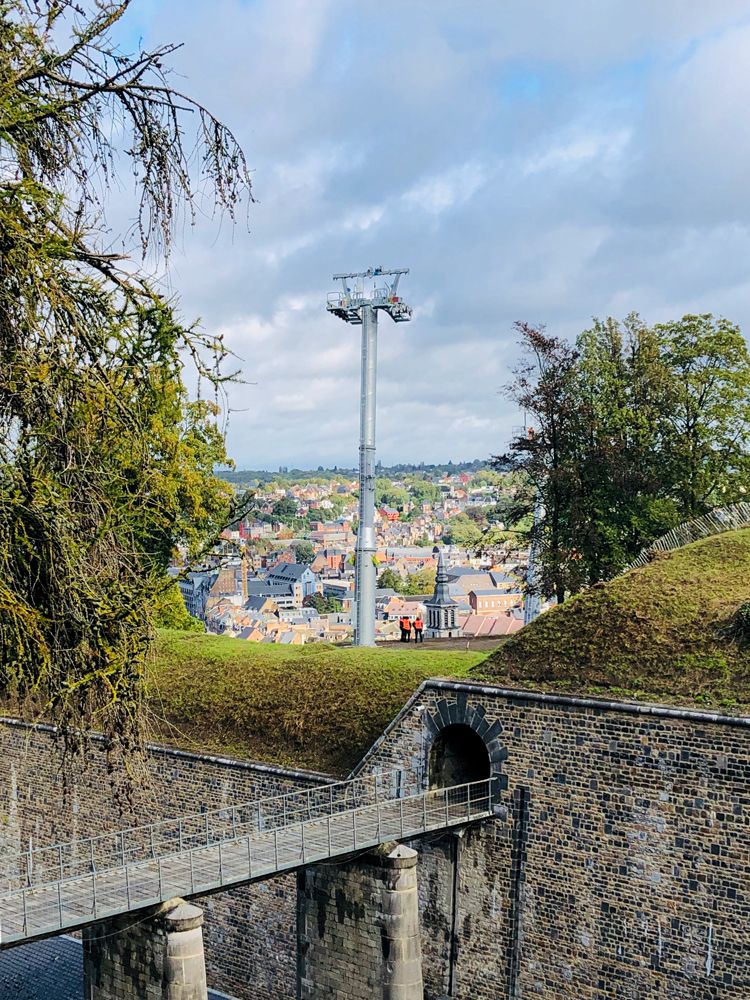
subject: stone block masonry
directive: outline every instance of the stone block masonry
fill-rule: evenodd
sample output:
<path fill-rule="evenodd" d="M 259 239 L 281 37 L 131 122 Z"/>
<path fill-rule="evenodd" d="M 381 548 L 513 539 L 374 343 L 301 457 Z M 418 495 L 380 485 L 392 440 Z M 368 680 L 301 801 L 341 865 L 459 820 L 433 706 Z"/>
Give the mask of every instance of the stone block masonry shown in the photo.
<path fill-rule="evenodd" d="M 434 781 L 479 767 L 478 738 L 498 795 L 497 817 L 452 834 L 428 836 L 409 845 L 416 850 L 424 1000 L 449 996 L 456 1000 L 748 1000 L 750 996 L 750 719 L 732 719 L 694 711 L 623 704 L 431 680 L 418 691 L 362 761 L 360 773 L 418 767 Z M 373 894 L 370 911 L 347 905 L 349 883 L 363 897 L 376 892 L 377 873 L 365 884 L 361 858 L 349 865 L 320 867 L 299 877 L 300 910 L 294 875 L 204 899 L 206 960 L 210 985 L 240 1000 L 294 1000 L 318 943 L 337 928 L 340 906 L 363 948 L 347 961 L 350 975 L 361 991 L 364 972 L 382 961 L 382 943 L 376 922 L 363 915 L 378 912 Z M 51 733 L 0 724 L 0 850 L 97 833 L 117 827 L 103 763 L 74 778 L 69 799 L 62 798 L 58 759 Z M 177 815 L 319 781 L 321 777 L 154 749 L 150 771 L 164 815 Z M 352 945 L 350 933 L 327 939 Z M 474 748 L 464 761 L 461 747 Z M 325 972 L 321 952 L 315 966 Z"/>
<path fill-rule="evenodd" d="M 501 802 L 497 819 L 468 828 L 457 843 L 451 836 L 412 844 L 420 856 L 425 996 L 429 1000 L 448 995 L 460 1000 L 496 1000 L 500 997 L 559 1000 L 746 1000 L 750 995 L 750 719 L 733 719 L 685 710 L 618 704 L 446 682 L 426 682 L 363 762 L 362 771 L 428 763 L 437 736 L 452 726 L 483 734 Z"/>
<path fill-rule="evenodd" d="M 95 737 L 85 763 L 76 758 L 63 760 L 52 729 L 0 718 L 0 756 L 5 772 L 0 794 L 0 852 L 26 849 L 31 839 L 36 846 L 87 837 L 131 825 L 191 814 L 315 786 L 328 779 L 323 775 L 152 745 L 148 749 L 143 801 L 138 811 L 122 819 L 113 800 L 103 744 Z M 68 787 L 64 789 L 63 765 Z"/>
<path fill-rule="evenodd" d="M 153 746 L 148 756 L 149 806 L 124 824 L 115 808 L 101 744 L 94 741 L 86 766 L 76 761 L 67 762 L 67 793 L 63 786 L 60 751 L 52 730 L 45 726 L 33 727 L 7 719 L 0 723 L 0 856 L 28 848 L 83 838 L 158 819 L 179 816 L 318 785 L 326 776 Z M 293 874 L 260 884 L 239 888 L 200 900 L 205 915 L 204 936 L 209 985 L 239 1000 L 277 1000 L 294 997 L 296 989 L 296 883 Z"/>
<path fill-rule="evenodd" d="M 423 1000 L 424 994 L 422 973 L 417 886 L 417 852 L 402 845 L 388 844 L 361 858 L 342 865 L 326 864 L 314 866 L 301 874 L 299 905 L 300 967 L 299 1000 Z"/>
<path fill-rule="evenodd" d="M 87 928 L 83 931 L 84 965 L 84 1000 L 207 1000 L 207 989 L 202 932 L 203 914 L 201 909 L 182 900 L 173 900 L 145 918 L 142 914 L 128 916 Z"/>

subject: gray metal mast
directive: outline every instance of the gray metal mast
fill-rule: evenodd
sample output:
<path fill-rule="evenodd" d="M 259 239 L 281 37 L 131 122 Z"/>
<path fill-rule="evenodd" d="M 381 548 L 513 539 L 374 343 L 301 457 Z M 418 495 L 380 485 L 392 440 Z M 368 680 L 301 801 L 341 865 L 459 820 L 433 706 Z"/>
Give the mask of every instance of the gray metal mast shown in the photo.
<path fill-rule="evenodd" d="M 401 275 L 409 273 L 405 268 L 387 270 L 379 267 L 360 272 L 333 275 L 333 280 L 341 282 L 342 290 L 328 294 L 327 310 L 350 324 L 362 325 L 359 472 L 359 522 L 356 549 L 355 584 L 355 621 L 354 644 L 360 646 L 373 646 L 375 642 L 376 539 L 374 522 L 375 500 L 375 437 L 376 415 L 377 337 L 378 310 L 384 311 L 396 322 L 410 321 L 412 310 L 397 293 Z"/>

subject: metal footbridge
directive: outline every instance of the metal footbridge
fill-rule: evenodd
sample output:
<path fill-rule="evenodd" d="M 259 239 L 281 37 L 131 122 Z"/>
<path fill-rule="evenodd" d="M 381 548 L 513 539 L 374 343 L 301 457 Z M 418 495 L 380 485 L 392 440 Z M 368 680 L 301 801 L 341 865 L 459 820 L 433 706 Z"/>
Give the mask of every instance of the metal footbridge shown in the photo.
<path fill-rule="evenodd" d="M 409 838 L 486 818 L 494 811 L 492 779 L 424 791 L 420 773 L 400 770 L 338 782 L 57 845 L 37 848 L 0 858 L 0 949 L 81 927 L 158 904 L 176 897 L 190 898 L 273 877 L 278 874 L 366 850 L 395 839 Z"/>

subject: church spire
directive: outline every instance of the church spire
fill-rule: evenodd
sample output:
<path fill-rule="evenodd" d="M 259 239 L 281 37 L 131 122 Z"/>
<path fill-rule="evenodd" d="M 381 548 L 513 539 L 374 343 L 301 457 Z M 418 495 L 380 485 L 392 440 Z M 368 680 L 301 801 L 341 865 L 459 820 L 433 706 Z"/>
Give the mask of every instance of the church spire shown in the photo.
<path fill-rule="evenodd" d="M 426 633 L 428 637 L 439 638 L 448 638 L 459 634 L 457 627 L 456 614 L 457 602 L 450 596 L 449 587 L 449 577 L 445 564 L 443 551 L 436 546 L 432 552 L 437 558 L 437 564 L 435 588 L 432 598 L 425 603 L 428 621 Z"/>
<path fill-rule="evenodd" d="M 457 604 L 450 596 L 448 584 L 449 580 L 448 573 L 445 564 L 443 551 L 435 546 L 432 553 L 437 556 L 437 566 L 435 588 L 430 604 L 441 606 L 449 606 Z"/>

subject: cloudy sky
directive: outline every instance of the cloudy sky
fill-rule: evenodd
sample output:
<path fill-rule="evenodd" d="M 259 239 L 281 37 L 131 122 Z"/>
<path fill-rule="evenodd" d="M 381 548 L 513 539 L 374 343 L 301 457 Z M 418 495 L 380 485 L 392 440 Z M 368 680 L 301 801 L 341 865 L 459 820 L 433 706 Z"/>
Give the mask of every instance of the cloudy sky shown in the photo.
<path fill-rule="evenodd" d="M 518 355 L 512 324 L 519 319 L 545 323 L 550 331 L 573 337 L 594 317 L 639 311 L 650 322 L 701 310 L 726 315 L 750 330 L 750 0 L 177 0 L 134 0 L 127 37 L 148 46 L 177 39 L 186 45 L 174 58 L 179 86 L 209 106 L 236 132 L 253 171 L 255 197 L 248 226 L 231 231 L 208 217 L 181 234 L 170 265 L 169 286 L 181 296 L 183 314 L 224 335 L 241 360 L 247 384 L 232 391 L 228 448 L 241 469 L 357 463 L 359 331 L 325 313 L 333 272 L 373 265 L 411 267 L 401 289 L 415 309 L 411 324 L 380 323 L 378 453 L 384 463 L 485 457 L 502 449 L 520 416 L 501 395 Z"/>

